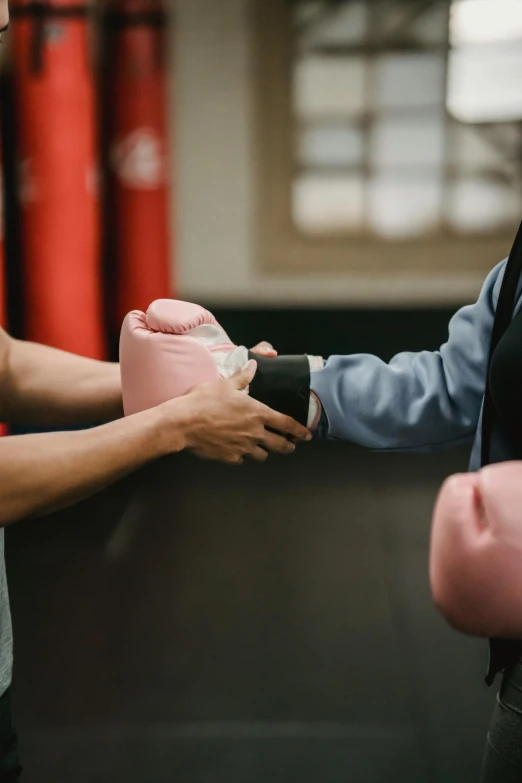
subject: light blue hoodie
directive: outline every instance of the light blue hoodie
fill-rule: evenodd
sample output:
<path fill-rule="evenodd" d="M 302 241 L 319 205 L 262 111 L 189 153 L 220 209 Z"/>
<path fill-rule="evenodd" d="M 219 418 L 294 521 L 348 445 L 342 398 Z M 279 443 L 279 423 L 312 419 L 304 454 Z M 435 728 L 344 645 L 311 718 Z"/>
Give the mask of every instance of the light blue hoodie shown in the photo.
<path fill-rule="evenodd" d="M 473 441 L 470 470 L 480 468 L 481 442 L 481 424 L 487 364 L 494 316 L 506 264 L 505 260 L 490 271 L 476 304 L 461 308 L 450 321 L 448 341 L 437 352 L 399 353 L 387 364 L 375 356 L 364 354 L 330 357 L 323 370 L 312 373 L 311 387 L 321 401 L 325 412 L 318 436 L 347 440 L 372 450 L 429 453 Z M 510 446 L 498 431 L 492 433 L 491 462 L 497 462 L 516 458 Z M 518 284 L 516 311 L 520 310 L 522 285 Z"/>

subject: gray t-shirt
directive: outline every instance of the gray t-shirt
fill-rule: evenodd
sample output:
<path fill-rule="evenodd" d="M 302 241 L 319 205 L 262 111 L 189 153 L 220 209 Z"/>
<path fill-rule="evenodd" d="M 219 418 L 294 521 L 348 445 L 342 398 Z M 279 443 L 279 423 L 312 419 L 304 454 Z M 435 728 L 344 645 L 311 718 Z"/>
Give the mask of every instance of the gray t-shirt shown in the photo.
<path fill-rule="evenodd" d="M 0 529 L 0 696 L 4 693 L 11 683 L 13 659 L 13 641 L 10 609 L 4 555 L 4 528 Z"/>

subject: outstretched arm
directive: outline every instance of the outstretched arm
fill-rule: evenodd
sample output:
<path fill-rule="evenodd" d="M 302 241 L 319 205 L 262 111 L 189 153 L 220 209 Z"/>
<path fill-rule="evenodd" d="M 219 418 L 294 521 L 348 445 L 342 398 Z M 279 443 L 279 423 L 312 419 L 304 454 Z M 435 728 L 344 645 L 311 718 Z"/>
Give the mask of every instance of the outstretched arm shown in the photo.
<path fill-rule="evenodd" d="M 0 329 L 0 420 L 32 426 L 51 426 L 55 427 L 94 423 L 113 420 L 123 415 L 121 393 L 121 382 L 119 365 L 85 358 L 42 345 L 13 339 L 4 331 Z"/>
<path fill-rule="evenodd" d="M 345 439 L 374 450 L 412 450 L 426 452 L 469 441 L 475 433 L 482 405 L 489 348 L 495 310 L 505 266 L 504 262 L 493 269 L 487 279 L 477 302 L 460 310 L 450 322 L 448 340 L 438 352 L 400 353 L 387 364 L 374 356 L 363 354 L 330 357 L 323 370 L 312 373 L 311 388 L 321 401 L 327 421 L 327 434 L 335 438 Z"/>
<path fill-rule="evenodd" d="M 255 362 L 232 378 L 201 386 L 182 398 L 169 401 L 155 408 L 86 431 L 46 433 L 0 438 L 0 526 L 69 505 L 96 492 L 126 474 L 159 457 L 188 448 L 201 457 L 237 464 L 247 457 L 262 461 L 270 451 L 289 453 L 296 449 L 292 441 L 310 439 L 308 431 L 289 418 L 266 407 L 240 391 L 250 384 L 255 371 Z"/>
<path fill-rule="evenodd" d="M 39 427 L 62 427 L 111 421 L 123 416 L 120 364 L 93 360 L 42 345 L 13 339 L 0 328 L 0 421 Z M 269 343 L 261 342 L 252 351 L 262 356 L 275 356 L 278 354 Z"/>

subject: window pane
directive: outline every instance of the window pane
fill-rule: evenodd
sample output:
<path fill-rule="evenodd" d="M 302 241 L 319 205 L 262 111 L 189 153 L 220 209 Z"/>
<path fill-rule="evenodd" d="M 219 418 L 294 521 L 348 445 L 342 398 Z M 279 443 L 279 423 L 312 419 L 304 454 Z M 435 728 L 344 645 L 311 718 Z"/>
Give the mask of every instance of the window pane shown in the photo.
<path fill-rule="evenodd" d="M 444 98 L 445 63 L 444 55 L 418 54 L 409 54 L 403 55 L 396 54 L 378 57 L 376 64 L 376 84 L 375 105 L 376 109 L 395 107 L 417 107 L 439 105 Z"/>
<path fill-rule="evenodd" d="M 521 195 L 508 185 L 483 178 L 467 178 L 455 183 L 450 190 L 448 205 L 449 211 L 449 220 L 455 229 L 464 232 L 488 232 L 510 226 L 518 221 L 522 204 Z"/>
<path fill-rule="evenodd" d="M 381 119 L 375 123 L 371 141 L 372 157 L 372 164 L 378 167 L 411 166 L 440 167 L 444 161 L 445 143 L 445 129 L 443 117 L 438 115 L 422 117 Z"/>
<path fill-rule="evenodd" d="M 380 176 L 372 179 L 370 191 L 370 224 L 376 234 L 389 239 L 398 239 L 413 238 L 427 233 L 437 228 L 440 220 L 443 188 L 441 178 L 397 178 L 389 176 Z"/>
<path fill-rule="evenodd" d="M 359 58 L 346 58 L 307 56 L 297 62 L 295 68 L 295 106 L 297 114 L 303 118 L 320 118 L 333 115 L 342 117 L 362 112 L 366 106 L 365 93 L 366 64 Z"/>
<path fill-rule="evenodd" d="M 343 4 L 336 8 L 325 4 L 324 13 L 317 16 L 318 22 L 312 25 L 302 41 L 308 46 L 331 46 L 361 42 L 366 36 L 368 29 L 368 8 L 365 2 L 358 0 L 352 0 L 352 2 Z"/>
<path fill-rule="evenodd" d="M 315 233 L 332 232 L 359 228 L 363 225 L 364 207 L 364 188 L 362 178 L 354 176 L 348 177 L 320 176 L 308 175 L 299 178 L 294 184 L 293 197 L 293 208 L 295 224 L 302 230 L 308 233 Z"/>
<path fill-rule="evenodd" d="M 476 123 L 483 122 L 502 122 L 522 119 L 522 91 L 521 87 L 522 61 L 522 45 L 518 42 L 499 45 L 491 44 L 468 45 L 456 48 L 450 53 L 448 81 L 448 109 L 453 116 L 462 122 Z"/>
<path fill-rule="evenodd" d="M 522 0 L 479 0 L 453 0 L 451 12 L 451 42 L 455 45 L 470 43 L 500 41 L 509 41 L 517 38 L 522 39 Z"/>
<path fill-rule="evenodd" d="M 358 164 L 362 161 L 364 146 L 363 134 L 359 128 L 340 125 L 327 125 L 325 126 L 313 126 L 301 129 L 298 139 L 298 147 L 299 161 L 303 166 L 314 167 L 348 166 Z"/>

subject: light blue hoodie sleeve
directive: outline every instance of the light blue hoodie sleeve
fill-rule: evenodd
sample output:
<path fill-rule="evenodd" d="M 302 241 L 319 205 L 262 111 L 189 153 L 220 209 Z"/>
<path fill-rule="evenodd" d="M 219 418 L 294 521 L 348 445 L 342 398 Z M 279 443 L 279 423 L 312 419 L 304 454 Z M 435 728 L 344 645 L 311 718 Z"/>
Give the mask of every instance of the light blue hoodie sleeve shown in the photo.
<path fill-rule="evenodd" d="M 321 435 L 349 441 L 373 450 L 430 452 L 469 441 L 474 437 L 479 420 L 484 395 L 486 370 L 495 311 L 506 261 L 493 268 L 486 280 L 477 302 L 458 311 L 450 322 L 448 340 L 437 352 L 399 353 L 388 363 L 368 354 L 329 357 L 323 370 L 312 373 L 311 388 L 321 401 L 325 415 L 321 428 Z"/>

